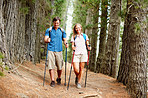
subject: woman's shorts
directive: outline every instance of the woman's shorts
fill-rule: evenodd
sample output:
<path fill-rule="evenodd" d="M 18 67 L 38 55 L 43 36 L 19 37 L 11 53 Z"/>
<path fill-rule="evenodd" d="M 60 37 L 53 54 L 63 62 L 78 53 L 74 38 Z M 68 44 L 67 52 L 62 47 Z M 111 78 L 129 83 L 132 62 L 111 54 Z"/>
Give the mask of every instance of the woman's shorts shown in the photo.
<path fill-rule="evenodd" d="M 48 55 L 47 60 L 48 69 L 55 69 L 56 66 L 57 68 L 57 70 L 62 70 L 63 62 L 63 57 L 62 52 L 58 52 L 48 51 Z"/>
<path fill-rule="evenodd" d="M 86 54 L 76 54 L 75 53 L 73 62 L 87 62 L 88 58 L 88 55 Z"/>

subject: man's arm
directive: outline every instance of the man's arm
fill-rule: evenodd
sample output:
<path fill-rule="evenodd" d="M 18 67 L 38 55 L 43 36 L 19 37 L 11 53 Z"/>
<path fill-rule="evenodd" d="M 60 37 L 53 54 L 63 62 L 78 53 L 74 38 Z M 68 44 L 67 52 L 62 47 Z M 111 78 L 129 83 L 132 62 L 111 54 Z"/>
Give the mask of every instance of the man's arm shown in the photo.
<path fill-rule="evenodd" d="M 50 40 L 49 36 L 45 36 L 44 38 L 44 42 L 47 43 L 51 42 L 50 41 Z"/>
<path fill-rule="evenodd" d="M 63 38 L 64 44 L 67 49 L 68 47 L 68 43 L 66 38 Z"/>

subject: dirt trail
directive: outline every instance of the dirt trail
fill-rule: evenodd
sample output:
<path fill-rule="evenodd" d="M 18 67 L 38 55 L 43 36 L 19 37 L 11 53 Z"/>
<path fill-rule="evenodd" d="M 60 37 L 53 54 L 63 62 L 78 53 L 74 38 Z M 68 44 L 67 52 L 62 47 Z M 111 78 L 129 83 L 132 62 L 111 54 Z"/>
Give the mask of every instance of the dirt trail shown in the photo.
<path fill-rule="evenodd" d="M 64 69 L 65 69 L 63 66 L 62 80 L 62 84 L 60 85 L 55 85 L 55 87 L 50 87 L 50 79 L 48 71 L 46 72 L 46 76 L 45 85 L 43 88 L 43 83 L 44 69 L 45 66 L 43 61 L 39 64 L 33 65 L 33 64 L 29 62 L 25 62 L 23 65 L 18 68 L 18 75 L 11 73 L 5 73 L 6 76 L 2 77 L 0 77 L 0 98 L 90 98 L 88 97 L 95 98 L 93 97 L 100 98 L 129 98 L 129 96 L 127 93 L 125 86 L 124 86 L 120 83 L 117 82 L 116 79 L 110 77 L 102 74 L 95 73 L 88 71 L 88 77 L 87 86 L 85 89 L 84 86 L 85 73 L 82 80 L 82 87 L 81 89 L 77 89 L 74 82 L 75 78 L 74 72 L 72 71 L 71 77 L 69 90 L 67 90 L 67 86 L 64 86 L 64 82 L 65 78 Z M 68 83 L 69 74 L 70 66 L 72 65 L 68 64 L 67 67 L 67 85 Z M 21 64 L 15 64 L 18 66 Z M 55 79 L 57 76 L 56 74 Z"/>

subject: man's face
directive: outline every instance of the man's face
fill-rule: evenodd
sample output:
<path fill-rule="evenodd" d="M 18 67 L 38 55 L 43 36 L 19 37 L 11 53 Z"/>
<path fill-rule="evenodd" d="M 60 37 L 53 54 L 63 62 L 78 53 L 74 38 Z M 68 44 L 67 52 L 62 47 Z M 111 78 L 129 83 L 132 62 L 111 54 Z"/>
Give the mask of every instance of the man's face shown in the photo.
<path fill-rule="evenodd" d="M 60 21 L 58 20 L 53 22 L 54 28 L 58 28 L 60 24 Z"/>

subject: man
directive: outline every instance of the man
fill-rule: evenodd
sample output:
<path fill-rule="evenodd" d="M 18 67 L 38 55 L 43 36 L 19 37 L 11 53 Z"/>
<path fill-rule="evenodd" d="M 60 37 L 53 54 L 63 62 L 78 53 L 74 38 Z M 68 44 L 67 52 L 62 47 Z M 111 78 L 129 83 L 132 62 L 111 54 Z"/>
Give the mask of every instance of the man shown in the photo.
<path fill-rule="evenodd" d="M 62 67 L 63 63 L 62 48 L 62 39 L 64 42 L 64 44 L 67 49 L 68 46 L 66 38 L 66 34 L 65 31 L 61 28 L 59 26 L 61 21 L 59 17 L 55 17 L 53 20 L 53 25 L 52 27 L 47 29 L 45 33 L 45 37 L 44 40 L 47 44 L 48 43 L 47 49 L 48 53 L 47 59 L 47 63 L 50 75 L 51 81 L 50 86 L 53 87 L 55 86 L 55 82 L 54 77 L 55 65 L 57 68 L 57 74 L 58 76 L 56 80 L 58 85 L 62 84 L 61 83 L 61 79 Z"/>

